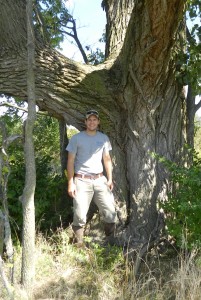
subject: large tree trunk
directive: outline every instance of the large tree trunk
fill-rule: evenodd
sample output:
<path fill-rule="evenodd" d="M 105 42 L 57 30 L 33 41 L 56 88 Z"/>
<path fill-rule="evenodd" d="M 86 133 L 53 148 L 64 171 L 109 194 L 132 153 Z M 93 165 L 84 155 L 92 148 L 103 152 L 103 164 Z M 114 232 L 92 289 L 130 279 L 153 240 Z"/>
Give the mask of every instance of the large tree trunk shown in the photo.
<path fill-rule="evenodd" d="M 126 201 L 129 214 L 129 224 L 126 234 L 126 241 L 129 235 L 131 243 L 147 241 L 157 225 L 158 212 L 157 203 L 158 199 L 166 196 L 168 181 L 166 173 L 150 153 L 156 152 L 175 161 L 179 157 L 185 136 L 184 125 L 184 103 L 182 93 L 182 87 L 178 85 L 174 77 L 175 67 L 172 50 L 176 42 L 176 32 L 183 12 L 184 0 L 161 1 L 157 0 L 148 1 L 126 0 L 104 0 L 104 7 L 107 17 L 107 38 L 106 49 L 107 59 L 105 63 L 95 67 L 76 63 L 66 58 L 42 43 L 41 38 L 37 38 L 36 59 L 37 70 L 36 79 L 36 85 L 37 103 L 41 109 L 47 110 L 57 118 L 64 118 L 68 124 L 75 125 L 79 130 L 83 129 L 84 112 L 91 107 L 99 110 L 101 119 L 101 129 L 109 135 L 113 146 L 113 154 L 115 189 L 116 198 L 120 201 Z M 1 47 L 0 67 L 0 91 L 6 94 L 20 97 L 26 99 L 25 64 L 25 46 L 24 1 L 9 0 L 1 3 L 0 43 Z M 8 20 L 4 13 L 9 11 L 13 17 Z"/>

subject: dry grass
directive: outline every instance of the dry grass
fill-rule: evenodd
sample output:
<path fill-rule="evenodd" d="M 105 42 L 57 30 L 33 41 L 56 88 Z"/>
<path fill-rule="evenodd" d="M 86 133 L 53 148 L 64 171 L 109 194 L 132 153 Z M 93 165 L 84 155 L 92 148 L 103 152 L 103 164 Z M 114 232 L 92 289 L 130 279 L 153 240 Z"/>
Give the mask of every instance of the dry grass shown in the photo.
<path fill-rule="evenodd" d="M 196 300 L 201 299 L 201 263 L 197 252 L 192 252 L 191 255 L 186 256 L 182 254 L 177 255 L 175 251 L 160 255 L 156 252 L 150 253 L 142 264 L 138 278 L 134 278 L 134 270 L 132 264 L 126 262 L 121 253 L 121 249 L 113 247 L 110 249 L 100 247 L 98 244 L 89 243 L 89 248 L 79 249 L 69 243 L 68 233 L 64 230 L 60 230 L 55 236 L 47 240 L 41 235 L 37 237 L 36 252 L 36 280 L 33 287 L 34 295 L 34 299 L 56 299 L 79 300 L 91 299 L 96 300 L 132 300 L 141 299 L 150 300 L 154 299 L 159 300 L 185 300 L 189 299 Z M 27 299 L 20 287 L 20 253 L 16 255 L 15 266 L 15 280 L 14 287 L 15 295 L 14 299 L 20 300 Z M 0 281 L 0 299 L 9 299 L 5 289 Z M 5 271 L 9 266 L 5 262 Z"/>

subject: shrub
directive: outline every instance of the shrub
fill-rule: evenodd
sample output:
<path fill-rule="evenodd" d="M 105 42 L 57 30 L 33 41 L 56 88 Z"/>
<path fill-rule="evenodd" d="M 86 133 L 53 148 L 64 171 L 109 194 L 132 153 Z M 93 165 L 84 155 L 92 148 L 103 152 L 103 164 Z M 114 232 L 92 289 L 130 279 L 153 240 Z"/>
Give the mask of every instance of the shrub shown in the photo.
<path fill-rule="evenodd" d="M 199 247 L 201 244 L 201 177 L 201 160 L 198 155 L 193 149 L 190 154 L 193 156 L 193 163 L 189 166 L 180 166 L 177 164 L 163 158 L 159 158 L 159 161 L 163 163 L 170 172 L 170 178 L 173 187 L 171 193 L 168 194 L 168 201 L 160 202 L 160 207 L 163 208 L 166 215 L 166 222 L 168 229 L 169 234 L 175 237 L 177 245 L 181 247 L 182 245 L 182 237 L 184 236 L 187 241 L 187 248 L 191 249 L 195 246 Z"/>

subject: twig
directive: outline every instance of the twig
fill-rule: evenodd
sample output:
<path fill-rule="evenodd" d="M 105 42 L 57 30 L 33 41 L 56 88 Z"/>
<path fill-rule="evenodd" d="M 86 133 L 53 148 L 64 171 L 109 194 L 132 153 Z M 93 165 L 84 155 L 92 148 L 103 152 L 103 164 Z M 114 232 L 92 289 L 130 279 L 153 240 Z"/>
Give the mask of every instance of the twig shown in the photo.
<path fill-rule="evenodd" d="M 3 261 L 1 255 L 0 256 L 0 273 L 3 283 L 3 284 L 7 291 L 10 299 L 13 300 L 14 300 L 13 290 L 6 277 L 3 267 Z"/>

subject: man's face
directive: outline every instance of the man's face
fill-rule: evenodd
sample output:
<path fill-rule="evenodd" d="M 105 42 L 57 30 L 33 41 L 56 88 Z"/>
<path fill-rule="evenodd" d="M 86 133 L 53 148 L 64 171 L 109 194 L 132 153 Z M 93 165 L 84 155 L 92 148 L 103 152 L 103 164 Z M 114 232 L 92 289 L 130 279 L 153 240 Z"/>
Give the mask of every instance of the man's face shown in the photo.
<path fill-rule="evenodd" d="M 87 130 L 92 131 L 97 130 L 99 123 L 100 125 L 100 121 L 95 115 L 91 115 L 86 121 L 85 119 L 85 122 Z"/>

